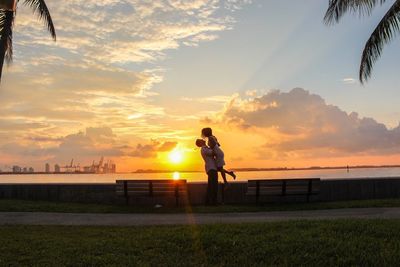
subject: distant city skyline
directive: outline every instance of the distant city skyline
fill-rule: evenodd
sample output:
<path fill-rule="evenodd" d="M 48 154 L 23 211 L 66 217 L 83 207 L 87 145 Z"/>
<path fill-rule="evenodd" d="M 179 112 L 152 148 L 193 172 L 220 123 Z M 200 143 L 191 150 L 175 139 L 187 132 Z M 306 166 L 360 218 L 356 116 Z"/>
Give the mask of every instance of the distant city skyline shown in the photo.
<path fill-rule="evenodd" d="M 44 173 L 116 173 L 117 165 L 111 160 L 104 160 L 104 157 L 101 157 L 100 161 L 98 162 L 93 161 L 90 165 L 81 165 L 81 163 L 74 163 L 74 159 L 71 160 L 71 162 L 65 165 L 61 165 L 57 163 L 50 164 L 49 162 L 46 162 L 43 167 L 44 168 L 39 168 L 35 170 L 31 167 L 21 167 L 20 165 L 6 166 L 8 165 L 2 166 L 0 164 L 0 172 L 7 173 L 28 173 L 26 172 L 33 173 L 37 172 Z"/>
<path fill-rule="evenodd" d="M 0 93 L 0 166 L 29 165 L 37 170 L 44 169 L 47 162 L 64 166 L 73 159 L 85 165 L 102 156 L 115 162 L 119 171 L 133 171 L 137 169 L 178 169 L 201 170 L 203 166 L 193 141 L 200 136 L 201 128 L 208 126 L 213 128 L 224 149 L 228 168 L 259 167 L 289 167 L 398 164 L 400 160 L 400 119 L 397 65 L 400 59 L 398 38 L 385 48 L 381 59 L 376 63 L 372 79 L 362 87 L 357 80 L 360 55 L 365 41 L 391 3 L 387 2 L 366 18 L 346 16 L 340 24 L 328 28 L 322 21 L 329 1 L 193 0 L 142 1 L 132 0 L 98 1 L 90 0 L 83 2 L 54 0 L 47 2 L 57 29 L 57 42 L 53 43 L 29 9 L 20 5 L 14 34 L 15 56 L 14 63 L 4 70 Z M 171 154 L 183 157 L 178 163 L 171 160 Z"/>

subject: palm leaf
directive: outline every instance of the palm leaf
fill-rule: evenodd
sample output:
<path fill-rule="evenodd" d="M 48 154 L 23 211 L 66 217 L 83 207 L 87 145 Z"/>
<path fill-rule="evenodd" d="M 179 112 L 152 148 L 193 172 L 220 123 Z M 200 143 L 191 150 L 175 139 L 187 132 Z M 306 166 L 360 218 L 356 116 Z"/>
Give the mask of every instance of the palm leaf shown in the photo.
<path fill-rule="evenodd" d="M 363 83 L 370 78 L 373 67 L 374 64 L 381 55 L 384 45 L 390 42 L 394 37 L 400 30 L 400 0 L 396 0 L 396 1 L 387 12 L 375 29 L 368 40 L 363 51 L 361 61 L 359 76 L 360 82 Z"/>
<path fill-rule="evenodd" d="M 55 29 L 50 13 L 44 0 L 24 0 L 24 4 L 32 8 L 34 12 L 34 13 L 38 15 L 40 20 L 43 20 L 45 24 L 53 39 L 56 40 L 56 33 Z"/>
<path fill-rule="evenodd" d="M 14 12 L 12 11 L 0 10 L 0 48 L 1 58 L 2 60 L 6 59 L 7 63 L 11 63 L 13 54 L 12 35 L 12 30 L 14 18 Z"/>
<path fill-rule="evenodd" d="M 366 15 L 370 15 L 371 12 L 376 5 L 381 5 L 387 0 L 329 0 L 329 6 L 326 13 L 324 18 L 324 22 L 329 25 L 336 23 L 341 19 L 344 14 L 348 12 L 353 13 L 357 13 L 361 16 Z"/>
<path fill-rule="evenodd" d="M 16 14 L 12 11 L 8 11 L 3 9 L 0 9 L 0 80 L 1 80 L 4 61 L 5 61 L 6 58 L 7 63 L 10 63 L 12 59 L 13 52 L 12 41 L 12 27 L 14 19 L 14 14 Z"/>

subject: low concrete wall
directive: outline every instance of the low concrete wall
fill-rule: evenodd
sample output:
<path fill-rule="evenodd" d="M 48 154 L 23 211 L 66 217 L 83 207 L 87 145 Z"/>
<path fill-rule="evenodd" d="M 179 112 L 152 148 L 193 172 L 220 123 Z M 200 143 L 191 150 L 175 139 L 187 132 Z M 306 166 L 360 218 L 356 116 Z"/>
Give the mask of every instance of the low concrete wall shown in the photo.
<path fill-rule="evenodd" d="M 34 200 L 42 200 L 85 203 L 95 203 L 110 204 L 123 203 L 122 199 L 117 198 L 115 194 L 115 184 L 0 184 L 0 198 Z"/>
<path fill-rule="evenodd" d="M 115 184 L 0 184 L 0 198 L 14 199 L 41 200 L 84 203 L 119 204 L 125 203 L 125 198 L 115 195 Z M 311 197 L 311 201 L 333 201 L 384 198 L 395 198 L 400 197 L 400 177 L 394 177 L 392 178 L 367 178 L 339 180 L 322 180 L 320 186 L 320 195 Z M 247 182 L 231 183 L 225 191 L 221 183 L 219 186 L 219 198 L 220 202 L 224 199 L 225 204 L 242 204 L 255 202 L 255 196 L 246 196 Z M 199 205 L 205 203 L 207 183 L 188 183 L 188 194 L 187 201 L 193 205 Z M 297 202 L 306 201 L 305 197 L 302 196 L 298 197 L 289 197 L 260 198 L 261 201 L 276 202 Z M 130 202 L 138 204 L 174 203 L 174 198 L 168 199 L 159 198 L 151 200 L 131 198 Z"/>
<path fill-rule="evenodd" d="M 325 180 L 321 182 L 321 190 L 319 198 L 322 201 L 329 201 L 352 200 L 370 199 L 385 198 L 396 198 L 400 197 L 400 177 L 389 177 L 387 178 L 363 178 L 340 180 Z"/>

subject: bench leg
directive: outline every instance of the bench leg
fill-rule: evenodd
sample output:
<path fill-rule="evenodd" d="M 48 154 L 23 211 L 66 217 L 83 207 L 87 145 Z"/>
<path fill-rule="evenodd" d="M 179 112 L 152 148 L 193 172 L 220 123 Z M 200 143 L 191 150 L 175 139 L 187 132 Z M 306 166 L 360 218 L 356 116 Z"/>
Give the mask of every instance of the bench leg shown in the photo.
<path fill-rule="evenodd" d="M 128 188 L 127 181 L 125 181 L 123 182 L 124 190 L 124 194 L 126 202 L 126 205 L 130 204 L 129 203 Z"/>
<path fill-rule="evenodd" d="M 260 185 L 258 180 L 256 183 L 256 205 L 260 204 L 259 203 L 260 188 Z"/>
<path fill-rule="evenodd" d="M 308 184 L 308 188 L 307 201 L 308 203 L 310 200 L 310 196 L 312 192 L 312 180 L 309 180 Z"/>

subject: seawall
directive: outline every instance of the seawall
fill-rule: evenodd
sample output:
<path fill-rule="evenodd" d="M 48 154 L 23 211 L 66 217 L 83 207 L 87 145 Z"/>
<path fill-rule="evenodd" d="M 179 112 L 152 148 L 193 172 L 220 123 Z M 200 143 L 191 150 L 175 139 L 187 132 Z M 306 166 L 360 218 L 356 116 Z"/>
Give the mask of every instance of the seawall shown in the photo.
<path fill-rule="evenodd" d="M 115 184 L 0 184 L 0 198 L 10 199 L 38 200 L 67 202 L 90 203 L 113 204 L 121 204 L 125 203 L 125 198 L 116 195 L 115 190 Z M 395 198 L 400 197 L 400 177 L 389 177 L 385 178 L 362 178 L 352 179 L 322 180 L 320 186 L 320 194 L 311 198 L 311 201 L 330 201 L 353 200 L 384 198 Z M 229 189 L 223 190 L 220 183 L 219 198 L 221 202 L 222 198 L 226 204 L 242 204 L 255 202 L 254 197 L 246 195 L 247 187 L 247 182 L 239 182 L 235 183 L 231 183 Z M 197 205 L 204 204 L 207 186 L 206 183 L 188 183 L 188 201 L 193 205 Z M 284 198 L 274 197 L 260 200 L 278 202 L 282 201 L 291 202 L 306 201 L 305 196 Z M 153 204 L 162 201 L 161 199 L 149 200 L 143 199 L 131 200 L 140 204 Z"/>

